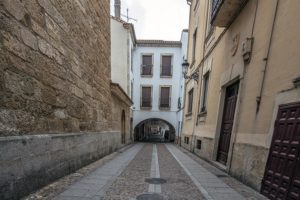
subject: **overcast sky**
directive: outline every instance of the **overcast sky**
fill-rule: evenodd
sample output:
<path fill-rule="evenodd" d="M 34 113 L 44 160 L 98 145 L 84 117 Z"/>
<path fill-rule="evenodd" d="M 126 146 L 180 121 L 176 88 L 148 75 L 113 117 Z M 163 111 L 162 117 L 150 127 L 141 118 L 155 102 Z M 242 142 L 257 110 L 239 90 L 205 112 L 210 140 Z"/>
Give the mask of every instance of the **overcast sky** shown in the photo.
<path fill-rule="evenodd" d="M 181 33 L 182 29 L 188 29 L 189 7 L 185 0 L 121 0 L 121 6 L 122 14 L 126 16 L 126 9 L 129 8 L 129 16 L 138 20 L 136 22 L 132 20 L 130 22 L 134 24 L 136 33 L 138 39 L 151 39 L 174 40 L 180 40 Z M 111 12 L 114 16 L 114 0 L 111 0 Z M 122 17 L 125 21 L 126 21 L 126 17 Z"/>

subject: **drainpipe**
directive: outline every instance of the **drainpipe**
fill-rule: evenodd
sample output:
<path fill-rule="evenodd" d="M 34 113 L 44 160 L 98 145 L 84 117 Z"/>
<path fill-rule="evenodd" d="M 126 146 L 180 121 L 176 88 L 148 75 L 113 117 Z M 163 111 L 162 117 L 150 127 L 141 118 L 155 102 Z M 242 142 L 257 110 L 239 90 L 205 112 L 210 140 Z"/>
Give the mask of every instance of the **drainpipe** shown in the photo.
<path fill-rule="evenodd" d="M 266 72 L 268 67 L 268 63 L 271 46 L 271 44 L 273 37 L 275 23 L 277 16 L 279 0 L 276 0 L 276 5 L 275 9 L 274 14 L 272 25 L 269 41 L 266 57 L 263 59 L 265 63 L 262 73 L 263 73 L 259 95 L 259 96 L 256 97 L 257 108 L 256 109 L 256 115 L 259 112 L 261 103 L 262 95 L 264 87 Z"/>
<path fill-rule="evenodd" d="M 259 3 L 258 0 L 256 0 L 255 10 L 252 25 L 251 34 L 251 38 L 255 37 L 254 36 L 254 31 L 257 17 L 258 3 Z M 236 115 L 235 117 L 236 121 L 235 130 L 237 130 L 240 120 L 240 116 L 239 118 L 240 112 L 239 113 L 240 107 L 240 103 L 238 104 L 239 108 L 238 107 Z M 234 147 L 233 145 L 230 151 L 231 151 L 231 156 L 229 161 L 228 162 L 228 167 L 227 172 L 229 173 L 231 168 L 233 156 Z M 241 84 L 240 87 L 239 92 L 239 96 L 238 100 L 243 98 L 244 94 L 243 96 L 244 89 L 243 91 L 244 85 Z M 234 145 L 236 141 L 237 134 L 236 133 L 233 139 L 234 143 L 232 144 Z M 243 74 L 243 80 L 244 78 L 246 73 L 246 69 L 244 69 Z"/>

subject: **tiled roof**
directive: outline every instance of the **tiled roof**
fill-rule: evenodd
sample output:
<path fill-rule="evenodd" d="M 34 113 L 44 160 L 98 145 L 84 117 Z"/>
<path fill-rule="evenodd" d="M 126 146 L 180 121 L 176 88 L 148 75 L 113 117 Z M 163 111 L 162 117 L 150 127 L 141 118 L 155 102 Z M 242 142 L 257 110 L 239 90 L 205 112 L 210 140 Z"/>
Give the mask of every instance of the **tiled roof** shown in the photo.
<path fill-rule="evenodd" d="M 179 41 L 173 41 L 157 40 L 137 40 L 137 46 L 150 47 L 181 47 L 182 43 Z"/>

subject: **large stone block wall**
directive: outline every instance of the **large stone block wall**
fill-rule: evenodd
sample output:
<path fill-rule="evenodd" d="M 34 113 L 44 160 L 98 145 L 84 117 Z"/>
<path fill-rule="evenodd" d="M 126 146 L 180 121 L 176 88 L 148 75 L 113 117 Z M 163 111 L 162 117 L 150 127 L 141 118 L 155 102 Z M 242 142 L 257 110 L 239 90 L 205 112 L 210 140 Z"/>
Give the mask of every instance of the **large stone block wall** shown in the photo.
<path fill-rule="evenodd" d="M 120 147 L 120 142 L 121 140 L 119 132 L 109 132 L 105 133 L 102 133 L 56 134 L 31 135 L 27 136 L 16 136 L 0 137 L 0 199 L 4 200 L 9 199 L 17 199 L 56 179 L 73 172 L 77 169 L 110 153 L 111 153 Z"/>
<path fill-rule="evenodd" d="M 239 143 L 235 143 L 233 149 L 232 161 L 230 170 L 230 174 L 232 175 L 244 183 L 259 191 L 261 187 L 261 182 L 263 178 L 264 174 L 269 151 L 266 147 L 256 146 L 248 144 Z"/>
<path fill-rule="evenodd" d="M 32 134 L 59 133 L 86 131 L 102 131 L 111 129 L 111 119 L 112 99 L 110 91 L 110 21 L 109 0 L 91 0 L 87 1 L 71 0 L 2 0 L 0 4 L 0 136 Z"/>

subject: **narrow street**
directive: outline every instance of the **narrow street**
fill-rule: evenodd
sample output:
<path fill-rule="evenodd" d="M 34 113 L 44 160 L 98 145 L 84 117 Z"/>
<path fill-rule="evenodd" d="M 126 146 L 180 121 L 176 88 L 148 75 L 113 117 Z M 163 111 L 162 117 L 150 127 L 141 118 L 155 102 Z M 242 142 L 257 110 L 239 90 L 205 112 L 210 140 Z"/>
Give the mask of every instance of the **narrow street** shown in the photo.
<path fill-rule="evenodd" d="M 187 200 L 194 200 L 201 199 L 216 200 L 220 199 L 224 200 L 261 199 L 266 199 L 253 190 L 230 177 L 225 173 L 212 166 L 194 155 L 172 144 L 137 143 L 126 148 L 116 154 L 110 159 L 104 162 L 77 180 L 58 180 L 54 185 L 62 190 L 56 190 L 52 184 L 37 192 L 29 196 L 25 199 L 81 200 L 136 200 L 145 200 L 149 199 L 158 200 L 162 199 Z M 48 190 L 48 195 L 42 193 Z M 69 186 L 64 185 L 69 181 Z"/>

